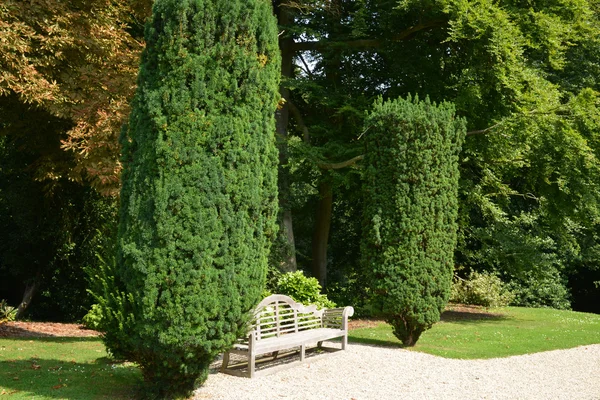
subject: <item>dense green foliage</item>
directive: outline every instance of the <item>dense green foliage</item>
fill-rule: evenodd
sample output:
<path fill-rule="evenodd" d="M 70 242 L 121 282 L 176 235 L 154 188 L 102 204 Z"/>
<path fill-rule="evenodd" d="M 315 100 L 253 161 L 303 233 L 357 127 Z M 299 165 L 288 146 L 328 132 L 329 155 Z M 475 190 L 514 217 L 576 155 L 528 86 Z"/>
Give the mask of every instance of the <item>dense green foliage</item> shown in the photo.
<path fill-rule="evenodd" d="M 376 97 L 395 98 L 412 94 L 455 103 L 457 115 L 467 117 L 468 133 L 460 158 L 459 225 L 456 259 L 462 279 L 473 271 L 498 275 L 516 294 L 515 304 L 557 307 L 600 312 L 599 150 L 600 28 L 597 0 L 556 0 L 541 2 L 437 0 L 359 1 L 273 0 L 280 27 L 280 49 L 290 68 L 283 67 L 279 120 L 282 217 L 288 222 L 269 264 L 273 286 L 277 279 L 276 269 L 295 256 L 298 267 L 320 278 L 329 297 L 339 304 L 353 304 L 358 315 L 370 312 L 365 302 L 371 293 L 359 263 L 363 208 L 361 186 L 365 112 Z M 0 135 L 3 139 L 0 181 L 0 294 L 16 307 L 30 288 L 34 294 L 24 317 L 37 319 L 74 320 L 80 318 L 90 305 L 83 269 L 88 267 L 93 276 L 112 268 L 100 268 L 94 252 L 106 254 L 116 213 L 111 199 L 101 199 L 89 186 L 113 194 L 119 189 L 120 147 L 116 139 L 134 89 L 140 51 L 144 46 L 141 28 L 153 0 L 70 0 L 51 2 L 6 0 L 0 6 Z"/>
<path fill-rule="evenodd" d="M 27 2 L 7 0 L 0 3 L 0 196 L 0 293 L 14 306 L 21 305 L 19 318 L 75 322 L 84 315 L 92 302 L 86 291 L 87 283 L 84 268 L 94 269 L 98 264 L 95 254 L 111 239 L 116 227 L 117 203 L 114 197 L 103 197 L 98 194 L 116 194 L 119 188 L 120 150 L 117 140 L 122 122 L 129 111 L 128 103 L 134 91 L 140 51 L 143 45 L 134 34 L 146 11 L 148 0 L 107 1 L 89 0 L 41 1 Z"/>
<path fill-rule="evenodd" d="M 548 307 L 558 309 L 570 309 L 571 305 L 570 301 L 571 297 L 566 285 L 565 278 L 561 276 L 557 270 L 553 269 L 527 274 L 522 278 L 517 280 L 513 280 L 507 285 L 514 297 L 510 304 L 527 307 Z"/>
<path fill-rule="evenodd" d="M 413 346 L 423 331 L 430 328 L 439 318 L 448 301 L 453 273 L 453 254 L 456 241 L 458 202 L 458 157 L 465 130 L 465 120 L 454 117 L 454 107 L 448 103 L 437 104 L 412 98 L 377 103 L 367 119 L 366 150 L 363 194 L 365 198 L 364 227 L 364 239 L 361 248 L 365 272 L 371 276 L 371 285 L 375 312 L 380 314 L 393 326 L 395 335 L 406 345 Z"/>
<path fill-rule="evenodd" d="M 598 137 L 600 116 L 598 104 L 600 54 L 598 40 L 600 30 L 598 2 L 589 0 L 536 2 L 439 0 L 355 1 L 334 0 L 327 2 L 308 1 L 292 11 L 293 17 L 284 33 L 293 43 L 286 48 L 294 54 L 292 73 L 285 83 L 301 118 L 291 112 L 289 135 L 290 202 L 294 219 L 294 234 L 299 268 L 311 270 L 311 248 L 318 239 L 313 233 L 329 217 L 331 222 L 327 244 L 327 290 L 334 300 L 344 304 L 359 304 L 367 294 L 359 265 L 360 204 L 360 161 L 342 168 L 328 169 L 330 165 L 353 159 L 362 152 L 364 110 L 379 94 L 389 99 L 413 93 L 439 101 L 453 101 L 458 116 L 467 117 L 468 133 L 460 158 L 459 225 L 456 259 L 465 278 L 471 270 L 498 274 L 503 281 L 518 284 L 525 290 L 538 279 L 553 280 L 555 289 L 562 286 L 574 308 L 600 311 L 600 291 L 592 282 L 600 280 L 600 259 L 598 249 Z M 333 198 L 330 215 L 318 211 L 326 198 L 320 190 L 322 182 L 330 186 Z M 557 304 L 540 297 L 535 301 L 541 305 Z"/>
<path fill-rule="evenodd" d="M 597 64 L 598 54 L 588 50 L 597 46 L 598 19 L 597 6 L 593 1 L 557 1 L 526 4 L 504 1 L 488 6 L 456 3 L 446 9 L 453 25 L 448 40 L 461 50 L 461 76 L 456 103 L 460 113 L 467 116 L 472 132 L 465 143 L 461 165 L 461 200 L 459 240 L 457 262 L 474 270 L 496 272 L 506 281 L 515 282 L 534 297 L 543 294 L 534 301 L 537 305 L 555 305 L 541 292 L 527 287 L 539 280 L 553 280 L 553 287 L 563 286 L 566 293 L 566 277 L 590 269 L 598 271 L 597 242 L 599 200 L 597 186 L 600 169 L 598 154 L 598 84 L 581 63 Z M 581 287 L 571 286 L 573 292 L 582 291 Z"/>
<path fill-rule="evenodd" d="M 51 192 L 44 183 L 35 180 L 35 171 L 31 168 L 47 147 L 59 148 L 58 134 L 55 130 L 60 124 L 40 111 L 39 118 L 47 118 L 45 142 L 39 140 L 36 146 L 25 146 L 28 140 L 12 135 L 0 136 L 0 227 L 0 292 L 10 305 L 16 307 L 22 302 L 25 292 L 29 292 L 31 297 L 19 316 L 37 320 L 50 320 L 68 322 L 76 322 L 85 314 L 92 300 L 86 291 L 88 285 L 84 267 L 94 268 L 99 264 L 95 253 L 105 246 L 114 232 L 116 217 L 116 203 L 114 199 L 101 197 L 94 189 L 63 179 L 53 182 Z"/>
<path fill-rule="evenodd" d="M 270 4 L 266 1 L 160 0 L 154 3 L 152 19 L 146 29 L 147 46 L 142 58 L 138 87 L 129 123 L 122 137 L 124 166 L 115 279 L 115 308 L 120 312 L 111 316 L 107 325 L 118 342 L 108 339 L 107 344 L 139 364 L 146 380 L 161 397 L 189 395 L 197 379 L 201 382 L 206 379 L 210 362 L 245 332 L 248 312 L 260 299 L 265 279 L 270 237 L 275 231 L 276 199 L 276 152 L 274 140 L 274 114 L 279 71 L 279 56 L 277 50 L 277 31 Z M 110 319 L 124 317 L 124 323 L 121 328 Z"/>

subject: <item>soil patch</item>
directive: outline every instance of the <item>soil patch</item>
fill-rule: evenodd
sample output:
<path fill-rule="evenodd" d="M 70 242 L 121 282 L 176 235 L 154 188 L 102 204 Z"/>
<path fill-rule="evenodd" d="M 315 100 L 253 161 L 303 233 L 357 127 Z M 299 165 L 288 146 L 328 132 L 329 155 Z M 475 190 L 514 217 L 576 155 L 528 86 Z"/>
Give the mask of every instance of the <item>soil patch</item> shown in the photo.
<path fill-rule="evenodd" d="M 77 324 L 56 323 L 48 322 L 28 322 L 14 321 L 8 322 L 0 323 L 0 338 L 38 337 L 95 337 L 100 336 L 99 332 L 85 328 L 83 325 Z"/>
<path fill-rule="evenodd" d="M 450 304 L 442 314 L 441 319 L 442 322 L 457 322 L 462 321 L 466 322 L 470 321 L 487 320 L 500 320 L 506 318 L 505 314 L 498 312 L 492 312 L 487 308 L 479 306 L 475 306 L 458 304 Z M 348 322 L 350 330 L 361 328 L 372 328 L 386 321 L 380 319 L 352 319 Z"/>
<path fill-rule="evenodd" d="M 0 323 L 0 338 L 39 337 L 98 337 L 101 333 L 86 328 L 80 324 L 73 324 L 46 322 L 28 322 L 14 321 L 8 322 Z M 448 306 L 446 310 L 442 315 L 441 320 L 446 322 L 455 321 L 460 321 L 481 320 L 486 319 L 491 320 L 504 318 L 504 315 L 500 313 L 493 313 L 483 307 L 452 304 Z M 380 319 L 352 319 L 348 321 L 349 329 L 368 328 L 375 327 L 384 321 Z"/>

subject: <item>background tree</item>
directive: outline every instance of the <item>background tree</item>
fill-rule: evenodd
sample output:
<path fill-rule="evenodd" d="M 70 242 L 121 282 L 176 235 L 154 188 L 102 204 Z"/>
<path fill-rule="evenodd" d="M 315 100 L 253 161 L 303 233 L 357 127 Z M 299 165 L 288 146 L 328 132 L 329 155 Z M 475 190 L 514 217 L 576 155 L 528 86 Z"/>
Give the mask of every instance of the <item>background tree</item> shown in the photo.
<path fill-rule="evenodd" d="M 363 238 L 361 249 L 366 272 L 370 274 L 375 312 L 382 315 L 392 326 L 396 336 L 407 346 L 414 346 L 422 332 L 437 322 L 448 301 L 453 273 L 453 256 L 456 240 L 458 205 L 458 158 L 466 127 L 465 121 L 454 117 L 454 108 L 450 103 L 433 104 L 428 99 L 422 102 L 410 98 L 377 103 L 366 121 L 369 131 L 365 136 L 366 150 L 363 194 L 365 198 Z"/>
<path fill-rule="evenodd" d="M 100 196 L 94 189 L 76 183 L 63 180 L 55 183 L 52 196 L 45 195 L 44 184 L 35 180 L 33 171 L 28 168 L 39 156 L 39 152 L 49 144 L 44 142 L 35 147 L 28 146 L 25 150 L 18 147 L 24 142 L 0 135 L 0 227 L 0 297 L 19 307 L 17 317 L 57 321 L 78 321 L 89 310 L 92 300 L 86 291 L 87 279 L 83 266 L 93 268 L 97 265 L 96 252 L 101 251 L 113 235 L 117 209 L 113 198 Z M 48 134 L 50 140 L 54 137 Z"/>
<path fill-rule="evenodd" d="M 28 312 L 27 318 L 78 321 L 89 307 L 91 300 L 86 294 L 85 267 L 96 268 L 98 264 L 95 254 L 114 238 L 116 219 L 115 195 L 119 187 L 119 147 L 117 137 L 135 87 L 135 76 L 142 44 L 137 37 L 150 1 L 136 0 L 124 2 L 102 1 L 32 1 L 24 2 L 8 0 L 0 3 L 0 119 L 1 163 L 0 201 L 2 212 L 0 216 L 0 293 L 12 304 L 20 304 L 20 316 Z"/>
<path fill-rule="evenodd" d="M 132 317 L 122 327 L 121 343 L 106 342 L 110 349 L 114 345 L 129 358 L 140 365 L 145 379 L 162 396 L 189 395 L 197 378 L 201 382 L 206 379 L 210 362 L 245 332 L 249 310 L 259 301 L 264 285 L 270 241 L 275 232 L 277 188 L 276 174 L 277 156 L 274 139 L 274 117 L 280 69 L 276 26 L 270 3 L 265 1 L 159 0 L 154 3 L 152 20 L 146 28 L 147 49 L 144 53 L 131 118 L 122 138 L 124 167 L 119 229 L 116 284 L 130 300 L 116 314 Z"/>
<path fill-rule="evenodd" d="M 7 0 L 0 6 L 0 107 L 14 111 L 14 103 L 20 106 L 22 113 L 8 112 L 3 115 L 10 123 L 5 124 L 5 129 L 18 132 L 19 124 L 27 121 L 26 112 L 40 109 L 68 124 L 61 134 L 60 147 L 41 156 L 36 163 L 36 178 L 50 184 L 63 177 L 79 182 L 87 181 L 102 192 L 114 194 L 118 192 L 120 166 L 119 162 L 118 133 L 129 108 L 128 103 L 135 89 L 135 79 L 142 43 L 134 37 L 136 25 L 144 19 L 149 1 L 141 0 L 122 2 L 104 1 L 24 2 Z M 70 154 L 68 163 L 63 162 L 65 157 L 56 153 L 66 151 Z M 39 128 L 30 133 L 35 141 Z"/>
<path fill-rule="evenodd" d="M 389 98 L 415 93 L 436 101 L 454 101 L 458 115 L 467 117 L 469 131 L 461 158 L 459 238 L 456 261 L 467 275 L 469 270 L 496 272 L 526 292 L 535 281 L 547 281 L 546 289 L 557 293 L 554 300 L 540 298 L 538 304 L 568 304 L 566 284 L 577 299 L 579 270 L 587 276 L 599 273 L 593 236 L 597 236 L 597 201 L 595 186 L 598 162 L 596 155 L 597 87 L 596 79 L 598 15 L 595 1 L 556 1 L 524 5 L 514 1 L 489 2 L 433 1 L 287 2 L 287 6 L 294 17 L 283 33 L 291 38 L 292 76 L 285 83 L 290 90 L 289 162 L 291 203 L 299 268 L 318 273 L 315 264 L 329 277 L 328 290 L 349 293 L 344 287 L 360 276 L 356 251 L 360 229 L 355 222 L 362 209 L 357 197 L 360 167 L 362 120 L 368 104 L 379 95 Z M 321 261 L 312 256 L 318 227 L 328 227 L 329 235 L 320 235 Z M 591 282 L 581 293 L 598 293 Z M 320 213 L 315 211 L 330 203 L 332 212 Z M 338 169 L 322 169 L 323 165 L 346 166 Z M 329 184 L 331 191 L 321 189 Z"/>

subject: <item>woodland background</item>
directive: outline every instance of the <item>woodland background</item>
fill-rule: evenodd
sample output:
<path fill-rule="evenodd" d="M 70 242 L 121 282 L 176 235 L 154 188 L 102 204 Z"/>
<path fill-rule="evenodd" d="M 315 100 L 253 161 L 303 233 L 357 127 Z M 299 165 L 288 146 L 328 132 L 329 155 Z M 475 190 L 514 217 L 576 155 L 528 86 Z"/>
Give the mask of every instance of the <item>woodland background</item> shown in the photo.
<path fill-rule="evenodd" d="M 415 96 L 454 103 L 459 116 L 466 118 L 468 131 L 460 158 L 459 228 L 455 262 L 456 276 L 467 277 L 471 271 L 495 273 L 517 294 L 513 304 L 600 312 L 600 113 L 598 109 L 600 85 L 600 2 L 589 0 L 477 0 L 305 0 L 272 1 L 279 22 L 282 77 L 280 108 L 276 115 L 280 160 L 279 173 L 280 231 L 271 255 L 271 282 L 282 271 L 302 270 L 318 279 L 331 299 L 340 304 L 353 304 L 359 313 L 368 314 L 360 255 L 364 137 L 370 133 L 362 124 L 376 99 Z M 20 316 L 42 320 L 77 321 L 88 311 L 93 301 L 87 292 L 89 276 L 112 250 L 117 220 L 120 165 L 119 135 L 135 89 L 139 57 L 143 48 L 143 26 L 153 3 L 149 0 L 109 1 L 73 0 L 61 2 L 38 0 L 25 2 L 6 0 L 0 6 L 0 298 L 15 306 L 21 304 Z"/>

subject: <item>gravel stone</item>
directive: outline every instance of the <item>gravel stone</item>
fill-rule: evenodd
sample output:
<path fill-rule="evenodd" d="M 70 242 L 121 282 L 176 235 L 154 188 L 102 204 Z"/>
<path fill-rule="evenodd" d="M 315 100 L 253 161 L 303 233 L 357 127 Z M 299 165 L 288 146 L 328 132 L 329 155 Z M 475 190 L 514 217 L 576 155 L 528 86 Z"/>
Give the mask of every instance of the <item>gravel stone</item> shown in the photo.
<path fill-rule="evenodd" d="M 196 391 L 194 399 L 235 400 L 249 400 L 260 399 L 329 400 L 444 399 L 531 399 L 600 400 L 600 344 L 512 357 L 484 360 L 453 360 L 398 348 L 351 344 L 347 350 L 326 355 L 269 375 L 250 379 L 221 374 L 214 371 L 202 387 Z"/>

